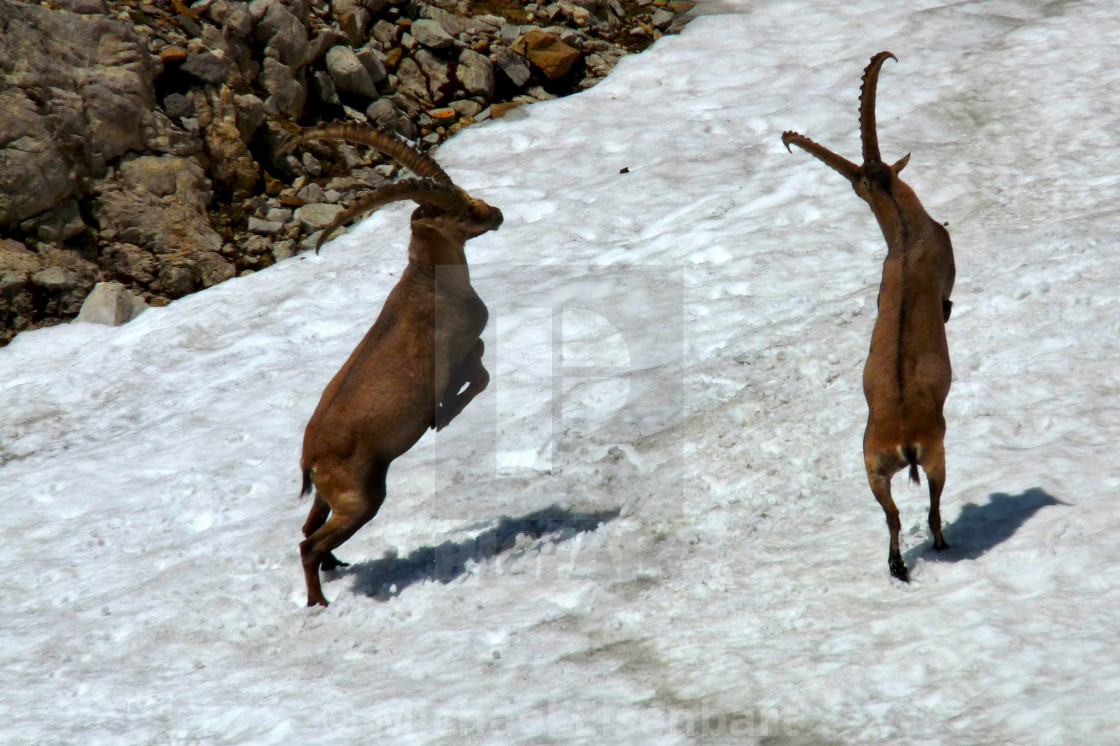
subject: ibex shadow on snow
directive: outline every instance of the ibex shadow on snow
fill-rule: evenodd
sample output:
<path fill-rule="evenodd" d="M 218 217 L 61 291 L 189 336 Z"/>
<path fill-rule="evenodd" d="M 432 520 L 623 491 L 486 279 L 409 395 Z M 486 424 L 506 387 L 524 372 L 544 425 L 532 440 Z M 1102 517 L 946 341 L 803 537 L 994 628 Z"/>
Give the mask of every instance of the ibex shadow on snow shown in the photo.
<path fill-rule="evenodd" d="M 911 188 L 898 178 L 910 155 L 888 165 L 880 159 L 875 119 L 876 88 L 879 72 L 886 59 L 897 59 L 889 52 L 876 53 L 864 71 L 859 113 L 863 163 L 858 166 L 797 132 L 787 131 L 781 137 L 788 150 L 792 143 L 809 152 L 849 180 L 858 196 L 869 204 L 888 246 L 878 298 L 878 314 L 862 379 L 869 412 L 864 438 L 864 460 L 870 487 L 885 513 L 890 533 L 889 566 L 892 576 L 906 582 L 910 578 L 899 548 L 900 518 L 891 494 L 891 477 L 908 466 L 911 480 L 919 482 L 918 465 L 926 472 L 930 496 L 929 525 L 937 550 L 949 547 L 942 534 L 939 504 L 945 481 L 945 467 L 943 406 L 951 385 L 951 370 L 945 328 L 952 306 L 950 296 L 955 280 L 954 258 L 947 229 L 928 215 Z"/>

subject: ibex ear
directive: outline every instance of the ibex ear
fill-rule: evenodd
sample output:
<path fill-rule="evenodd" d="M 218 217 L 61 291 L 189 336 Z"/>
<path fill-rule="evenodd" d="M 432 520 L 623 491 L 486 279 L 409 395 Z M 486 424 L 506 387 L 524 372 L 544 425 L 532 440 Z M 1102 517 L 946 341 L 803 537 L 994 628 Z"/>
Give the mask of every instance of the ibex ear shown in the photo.
<path fill-rule="evenodd" d="M 911 154 L 909 153 L 900 159 L 891 166 L 892 169 L 896 175 L 902 171 L 908 163 Z"/>

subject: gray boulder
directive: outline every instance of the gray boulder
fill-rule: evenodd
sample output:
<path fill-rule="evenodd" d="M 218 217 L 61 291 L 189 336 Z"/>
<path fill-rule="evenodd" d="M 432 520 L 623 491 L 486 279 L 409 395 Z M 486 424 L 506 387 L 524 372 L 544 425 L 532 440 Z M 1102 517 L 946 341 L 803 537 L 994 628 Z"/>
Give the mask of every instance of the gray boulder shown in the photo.
<path fill-rule="evenodd" d="M 304 233 L 309 235 L 318 232 L 330 224 L 343 210 L 342 206 L 331 204 L 320 203 L 304 205 L 295 210 L 294 215 Z"/>
<path fill-rule="evenodd" d="M 372 81 L 376 84 L 380 84 L 388 78 L 388 73 L 385 64 L 385 57 L 382 53 L 367 47 L 357 51 L 356 55 L 369 74 Z"/>
<path fill-rule="evenodd" d="M 218 85 L 227 82 L 234 62 L 221 49 L 203 51 L 189 54 L 181 69 L 205 83 Z"/>
<path fill-rule="evenodd" d="M 147 308 L 147 304 L 121 284 L 116 282 L 98 282 L 83 302 L 76 321 L 112 326 L 119 326 L 133 319 Z"/>
<path fill-rule="evenodd" d="M 508 49 L 502 49 L 497 55 L 496 66 L 509 80 L 517 89 L 523 88 L 531 77 L 531 71 L 527 60 L 522 56 Z"/>
<path fill-rule="evenodd" d="M 272 57 L 265 57 L 259 82 L 270 95 L 265 102 L 265 111 L 276 114 L 295 120 L 301 116 L 306 102 L 307 91 L 305 85 L 296 78 L 293 68 Z"/>
<path fill-rule="evenodd" d="M 451 74 L 449 65 L 438 58 L 427 49 L 419 49 L 414 53 L 414 58 L 427 80 L 431 102 L 438 102 L 444 99 L 450 91 Z"/>
<path fill-rule="evenodd" d="M 399 92 L 413 99 L 423 101 L 430 101 L 430 96 L 427 79 L 416 60 L 406 57 L 401 62 L 398 68 L 399 84 Z"/>
<path fill-rule="evenodd" d="M 296 68 L 302 67 L 306 62 L 305 56 L 308 44 L 307 30 L 297 17 L 281 2 L 274 0 L 259 5 L 257 0 L 250 4 L 250 13 L 262 6 L 266 8 L 253 30 L 253 37 L 256 41 L 265 43 L 265 57 L 274 55 L 279 62 L 285 65 Z"/>
<path fill-rule="evenodd" d="M 373 99 L 378 97 L 378 90 L 367 69 L 352 49 L 346 46 L 340 45 L 334 47 L 327 52 L 326 58 L 327 70 L 338 91 L 356 94 Z"/>
<path fill-rule="evenodd" d="M 444 49 L 453 46 L 455 42 L 454 38 L 445 30 L 441 24 L 434 20 L 424 19 L 418 19 L 411 24 L 410 32 L 420 44 L 426 47 L 436 49 Z"/>
<path fill-rule="evenodd" d="M 495 76 L 493 63 L 488 57 L 470 49 L 464 49 L 460 54 L 456 71 L 456 78 L 464 90 L 475 96 L 482 96 L 489 100 L 493 98 L 495 89 Z"/>

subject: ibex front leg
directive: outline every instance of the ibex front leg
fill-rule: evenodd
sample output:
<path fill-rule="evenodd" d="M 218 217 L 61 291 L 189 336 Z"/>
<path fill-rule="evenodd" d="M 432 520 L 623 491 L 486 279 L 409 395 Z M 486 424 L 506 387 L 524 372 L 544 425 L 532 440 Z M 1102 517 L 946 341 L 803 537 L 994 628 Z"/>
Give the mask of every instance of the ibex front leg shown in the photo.
<path fill-rule="evenodd" d="M 484 343 L 480 338 L 471 350 L 455 369 L 436 412 L 432 427 L 438 431 L 443 429 L 464 409 L 467 404 L 487 387 L 490 379 L 489 373 L 482 364 L 482 358 L 484 351 Z"/>

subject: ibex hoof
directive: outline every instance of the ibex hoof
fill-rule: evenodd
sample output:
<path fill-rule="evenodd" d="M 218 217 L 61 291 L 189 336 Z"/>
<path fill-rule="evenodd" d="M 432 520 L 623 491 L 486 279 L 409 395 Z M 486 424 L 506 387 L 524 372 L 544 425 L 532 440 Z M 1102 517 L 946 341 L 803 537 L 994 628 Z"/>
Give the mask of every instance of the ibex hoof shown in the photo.
<path fill-rule="evenodd" d="M 941 551 L 949 549 L 950 545 L 942 538 L 935 538 L 933 548 L 937 551 Z"/>
<path fill-rule="evenodd" d="M 324 571 L 329 571 L 341 567 L 349 567 L 350 563 L 344 562 L 340 560 L 331 553 L 329 553 L 322 559 L 320 568 Z"/>
<path fill-rule="evenodd" d="M 901 560 L 890 562 L 890 572 L 893 577 L 908 584 L 910 580 L 908 570 L 905 564 Z"/>
<path fill-rule="evenodd" d="M 317 605 L 321 605 L 325 608 L 329 606 L 329 602 L 321 595 L 316 598 L 316 597 L 309 596 L 307 603 L 307 607 L 313 607 Z"/>

